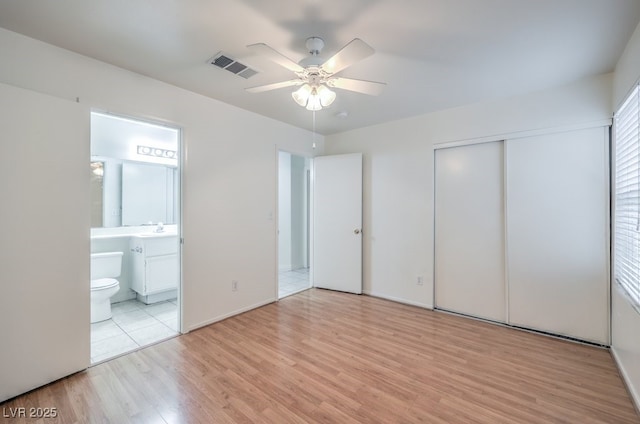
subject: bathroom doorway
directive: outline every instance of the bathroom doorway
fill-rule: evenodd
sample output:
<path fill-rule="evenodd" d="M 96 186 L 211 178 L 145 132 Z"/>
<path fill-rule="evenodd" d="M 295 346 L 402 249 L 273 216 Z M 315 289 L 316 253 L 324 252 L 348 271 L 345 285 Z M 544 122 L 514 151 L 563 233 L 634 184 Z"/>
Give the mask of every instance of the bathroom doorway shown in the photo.
<path fill-rule="evenodd" d="M 311 185 L 311 159 L 279 150 L 278 155 L 278 298 L 283 298 L 307 289 L 311 287 L 310 270 L 310 264 Z"/>
<path fill-rule="evenodd" d="M 104 113 L 94 112 L 91 116 L 91 161 L 90 165 L 91 199 L 91 363 L 95 364 L 178 335 L 180 331 L 181 247 L 180 243 L 181 167 L 181 129 L 173 126 Z M 120 264 L 106 263 L 104 257 L 121 257 Z"/>

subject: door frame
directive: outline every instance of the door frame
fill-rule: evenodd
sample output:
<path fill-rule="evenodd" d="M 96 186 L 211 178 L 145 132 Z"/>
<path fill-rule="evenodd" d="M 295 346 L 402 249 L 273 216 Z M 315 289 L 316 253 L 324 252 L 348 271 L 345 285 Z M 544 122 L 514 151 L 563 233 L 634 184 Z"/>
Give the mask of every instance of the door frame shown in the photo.
<path fill-rule="evenodd" d="M 178 192 L 174 195 L 175 211 L 175 221 L 177 226 L 178 260 L 178 276 L 179 280 L 177 286 L 177 329 L 179 334 L 184 334 L 183 318 L 184 314 L 183 301 L 183 250 L 184 242 L 183 231 L 184 183 L 184 171 L 186 163 L 186 147 L 184 141 L 184 126 L 175 122 L 142 116 L 138 116 L 125 113 L 115 112 L 98 108 L 90 108 L 90 114 L 100 114 L 110 116 L 117 119 L 122 119 L 170 128 L 177 131 L 177 147 L 178 157 L 174 185 Z M 89 151 L 91 157 L 91 145 Z M 99 365 L 97 363 L 90 366 Z"/>
<path fill-rule="evenodd" d="M 280 301 L 279 288 L 279 279 L 280 249 L 279 232 L 280 206 L 279 202 L 280 196 L 280 188 L 279 190 L 280 177 L 279 173 L 280 169 L 280 152 L 287 153 L 290 155 L 304 158 L 309 160 L 309 165 L 308 179 L 304 184 L 308 184 L 307 191 L 307 202 L 308 206 L 307 215 L 307 250 L 309 273 L 309 288 L 313 287 L 314 266 L 313 262 L 314 218 L 314 198 L 313 194 L 314 180 L 314 171 L 313 162 L 314 158 L 311 154 L 288 149 L 275 145 L 275 177 L 276 181 L 275 188 L 275 213 L 274 222 L 275 244 L 275 297 L 276 301 Z"/>

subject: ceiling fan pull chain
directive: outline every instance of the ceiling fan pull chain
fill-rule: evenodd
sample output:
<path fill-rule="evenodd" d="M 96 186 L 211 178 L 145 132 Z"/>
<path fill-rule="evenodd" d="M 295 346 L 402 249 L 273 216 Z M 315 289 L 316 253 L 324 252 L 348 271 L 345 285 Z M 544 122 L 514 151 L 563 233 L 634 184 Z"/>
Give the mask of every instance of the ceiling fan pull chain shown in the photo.
<path fill-rule="evenodd" d="M 316 112 L 314 109 L 312 112 L 312 149 L 316 149 L 315 134 L 316 122 L 315 118 L 316 116 Z"/>

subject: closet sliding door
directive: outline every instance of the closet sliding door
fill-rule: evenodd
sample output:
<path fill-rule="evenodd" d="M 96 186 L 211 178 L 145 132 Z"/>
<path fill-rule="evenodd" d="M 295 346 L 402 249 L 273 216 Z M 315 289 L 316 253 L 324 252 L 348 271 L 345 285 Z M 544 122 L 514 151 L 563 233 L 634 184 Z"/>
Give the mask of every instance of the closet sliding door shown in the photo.
<path fill-rule="evenodd" d="M 435 150 L 435 302 L 437 308 L 500 322 L 505 322 L 504 236 L 503 170 L 503 142 L 486 143 Z"/>
<path fill-rule="evenodd" d="M 603 344 L 609 344 L 608 325 L 608 215 L 609 211 L 608 150 L 608 127 L 596 128 L 510 140 L 506 141 L 507 218 L 507 240 L 509 297 L 509 324 L 539 330 Z"/>
<path fill-rule="evenodd" d="M 0 321 L 2 325 L 0 344 L 0 402 L 88 367 L 90 363 L 90 299 L 89 240 L 90 226 L 89 109 L 84 105 L 0 83 L 0 122 L 2 126 L 3 141 L 0 145 L 0 196 L 2 203 L 0 218 L 4 224 L 0 245 L 2 256 L 0 275 L 2 290 L 0 297 Z M 56 407 L 62 414 L 64 405 L 52 404 L 48 397 L 25 406 Z"/>

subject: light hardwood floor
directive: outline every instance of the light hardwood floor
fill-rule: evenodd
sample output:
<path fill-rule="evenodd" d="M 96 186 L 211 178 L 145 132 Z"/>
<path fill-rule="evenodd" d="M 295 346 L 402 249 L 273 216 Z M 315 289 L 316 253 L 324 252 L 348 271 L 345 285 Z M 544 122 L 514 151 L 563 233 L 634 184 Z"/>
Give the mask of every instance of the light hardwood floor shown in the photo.
<path fill-rule="evenodd" d="M 60 416 L 53 422 L 76 423 L 216 423 L 249 422 L 295 423 L 314 422 L 352 423 L 361 422 L 386 423 L 640 423 L 608 350 L 592 347 L 369 297 L 313 289 L 91 368 L 0 405 L 0 410 L 19 407 L 56 407 Z M 39 421 L 15 419 L 11 423 Z"/>

